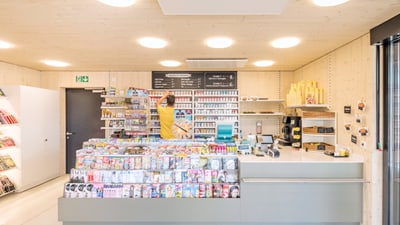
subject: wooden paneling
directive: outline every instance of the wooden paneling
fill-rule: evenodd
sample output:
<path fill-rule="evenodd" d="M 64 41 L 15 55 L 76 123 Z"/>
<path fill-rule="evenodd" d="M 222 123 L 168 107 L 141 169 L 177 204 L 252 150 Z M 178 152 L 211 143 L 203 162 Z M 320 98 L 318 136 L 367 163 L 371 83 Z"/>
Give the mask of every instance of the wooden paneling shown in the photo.
<path fill-rule="evenodd" d="M 0 62 L 0 84 L 5 85 L 23 85 L 36 87 L 40 87 L 41 83 L 41 79 L 40 72 L 38 71 L 23 67 L 5 63 Z"/>

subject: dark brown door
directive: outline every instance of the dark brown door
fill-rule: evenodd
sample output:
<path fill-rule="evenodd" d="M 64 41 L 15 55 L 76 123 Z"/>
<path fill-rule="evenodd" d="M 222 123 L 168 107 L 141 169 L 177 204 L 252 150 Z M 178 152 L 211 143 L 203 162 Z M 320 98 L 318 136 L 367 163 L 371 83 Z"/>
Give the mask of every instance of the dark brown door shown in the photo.
<path fill-rule="evenodd" d="M 81 149 L 83 142 L 91 138 L 104 138 L 104 133 L 101 129 L 104 123 L 101 119 L 101 105 L 102 99 L 99 93 L 94 93 L 90 90 L 80 89 L 66 89 L 66 173 L 70 173 L 71 168 L 75 167 L 76 150 Z"/>

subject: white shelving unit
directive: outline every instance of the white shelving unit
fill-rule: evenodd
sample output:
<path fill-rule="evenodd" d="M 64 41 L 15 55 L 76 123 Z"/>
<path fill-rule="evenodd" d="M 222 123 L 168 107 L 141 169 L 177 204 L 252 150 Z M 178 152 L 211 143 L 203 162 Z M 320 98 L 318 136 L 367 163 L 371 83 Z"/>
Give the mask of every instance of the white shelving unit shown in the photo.
<path fill-rule="evenodd" d="M 262 127 L 263 133 L 267 133 L 272 134 L 278 136 L 280 133 L 281 119 L 284 114 L 281 110 L 281 106 L 284 101 L 283 99 L 269 99 L 265 100 L 240 100 L 240 116 L 241 124 L 248 124 L 242 127 L 244 134 L 251 133 L 256 133 L 255 126 L 258 120 L 262 122 Z"/>
<path fill-rule="evenodd" d="M 228 89 L 226 90 L 194 90 L 194 137 L 199 138 L 207 138 L 216 135 L 216 125 L 218 121 L 226 121 L 234 123 L 233 135 L 239 135 L 239 95 L 238 90 L 234 89 Z"/>
<path fill-rule="evenodd" d="M 234 123 L 234 130 L 233 135 L 238 135 L 239 129 L 239 103 L 238 90 L 234 89 L 212 90 L 202 89 L 200 90 L 170 90 L 176 97 L 175 111 L 181 110 L 185 112 L 186 118 L 190 122 L 189 126 L 190 132 L 194 138 L 207 138 L 216 135 L 216 121 L 230 121 Z M 150 107 L 151 105 L 150 114 L 151 119 L 150 122 L 150 135 L 157 136 L 159 137 L 159 131 L 160 127 L 158 113 L 157 115 L 156 102 L 163 94 L 164 90 L 150 90 Z"/>
<path fill-rule="evenodd" d="M 336 117 L 336 113 L 330 112 L 332 116 L 305 117 L 302 117 L 302 147 L 306 143 L 314 143 L 316 144 L 321 143 L 319 150 L 325 150 L 323 146 L 326 144 L 330 145 L 334 147 L 337 142 L 337 130 Z"/>
<path fill-rule="evenodd" d="M 0 98 L 0 108 L 4 109 L 17 118 L 18 123 L 10 125 L 2 125 L 0 128 L 3 134 L 6 134 L 13 138 L 16 147 L 1 151 L 7 151 L 16 164 L 16 168 L 11 169 L 4 172 L 15 185 L 17 192 L 23 191 L 45 182 L 58 176 L 61 174 L 60 167 L 60 156 L 61 154 L 59 146 L 60 142 L 59 93 L 57 91 L 25 86 L 2 86 L 1 88 L 7 96 L 7 98 Z"/>
<path fill-rule="evenodd" d="M 330 108 L 330 105 L 326 104 L 304 104 L 302 105 L 289 105 L 285 107 L 290 108 L 313 108 L 328 109 Z"/>

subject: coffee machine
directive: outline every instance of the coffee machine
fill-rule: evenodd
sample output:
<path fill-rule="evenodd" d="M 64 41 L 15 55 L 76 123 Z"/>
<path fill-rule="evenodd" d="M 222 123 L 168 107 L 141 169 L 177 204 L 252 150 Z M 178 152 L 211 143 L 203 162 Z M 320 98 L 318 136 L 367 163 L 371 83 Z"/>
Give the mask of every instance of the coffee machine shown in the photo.
<path fill-rule="evenodd" d="M 298 148 L 302 147 L 301 146 L 301 117 L 297 116 L 285 116 L 283 117 L 282 126 L 282 130 L 280 139 L 279 144 L 283 146 L 290 146 Z"/>

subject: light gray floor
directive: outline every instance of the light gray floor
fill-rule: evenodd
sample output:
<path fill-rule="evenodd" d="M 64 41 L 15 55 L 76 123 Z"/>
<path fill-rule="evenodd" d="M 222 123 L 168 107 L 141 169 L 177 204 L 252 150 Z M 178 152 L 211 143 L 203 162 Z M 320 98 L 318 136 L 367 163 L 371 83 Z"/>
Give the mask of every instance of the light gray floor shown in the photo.
<path fill-rule="evenodd" d="M 62 223 L 57 221 L 58 216 L 57 213 L 58 208 L 57 203 L 58 198 L 62 196 L 64 183 L 68 181 L 69 177 L 68 175 L 64 175 L 33 188 L 20 193 L 14 193 L 1 197 L 0 198 L 0 225 L 62 225 Z"/>

